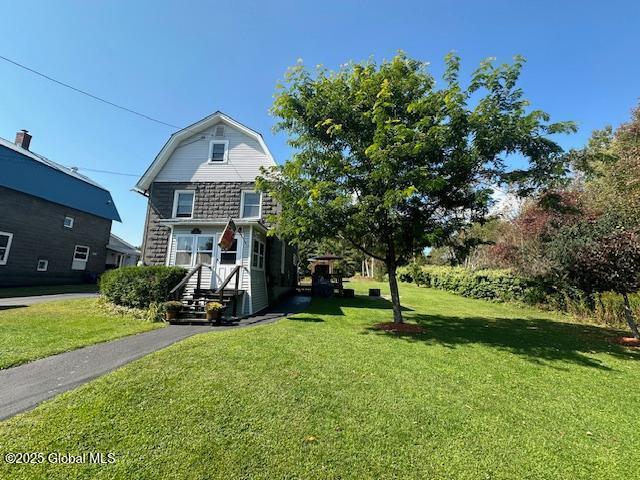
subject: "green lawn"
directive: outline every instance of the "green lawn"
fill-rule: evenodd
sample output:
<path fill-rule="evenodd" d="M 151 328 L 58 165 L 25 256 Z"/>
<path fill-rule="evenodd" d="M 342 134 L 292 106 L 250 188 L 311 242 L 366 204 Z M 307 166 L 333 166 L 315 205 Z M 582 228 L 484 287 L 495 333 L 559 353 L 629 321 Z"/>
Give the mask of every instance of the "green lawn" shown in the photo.
<path fill-rule="evenodd" d="M 78 284 L 74 285 L 53 285 L 39 286 L 17 287 L 0 287 L 0 298 L 17 297 L 41 295 L 46 295 L 70 293 L 94 293 L 98 291 L 98 288 L 96 284 Z"/>
<path fill-rule="evenodd" d="M 0 462 L 0 478 L 95 479 L 315 478 L 614 479 L 639 478 L 640 427 L 637 418 L 640 401 L 640 353 L 609 344 L 601 328 L 562 322 L 561 316 L 458 297 L 446 292 L 401 285 L 406 318 L 425 326 L 427 333 L 411 336 L 386 333 L 371 329 L 374 324 L 392 318 L 387 300 L 360 298 L 315 301 L 307 312 L 271 325 L 195 336 L 41 405 L 37 409 L 0 424 L 0 457 L 7 451 L 115 453 L 117 462 L 112 465 L 10 465 Z M 355 283 L 359 292 L 376 284 Z"/>
<path fill-rule="evenodd" d="M 55 301 L 20 307 L 0 307 L 0 369 L 16 365 L 39 358 L 132 334 L 150 330 L 165 325 L 161 323 L 155 324 L 130 317 L 107 315 L 100 310 L 95 299 L 81 299 L 77 300 Z"/>

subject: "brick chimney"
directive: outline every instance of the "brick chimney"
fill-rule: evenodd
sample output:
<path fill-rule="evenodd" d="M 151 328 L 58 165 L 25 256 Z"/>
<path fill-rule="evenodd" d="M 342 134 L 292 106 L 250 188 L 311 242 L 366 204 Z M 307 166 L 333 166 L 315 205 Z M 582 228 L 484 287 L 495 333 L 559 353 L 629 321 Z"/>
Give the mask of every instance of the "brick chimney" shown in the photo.
<path fill-rule="evenodd" d="M 16 133 L 15 141 L 14 143 L 19 146 L 27 150 L 29 150 L 30 142 L 32 138 L 32 137 L 28 132 L 27 130 L 23 129 Z"/>

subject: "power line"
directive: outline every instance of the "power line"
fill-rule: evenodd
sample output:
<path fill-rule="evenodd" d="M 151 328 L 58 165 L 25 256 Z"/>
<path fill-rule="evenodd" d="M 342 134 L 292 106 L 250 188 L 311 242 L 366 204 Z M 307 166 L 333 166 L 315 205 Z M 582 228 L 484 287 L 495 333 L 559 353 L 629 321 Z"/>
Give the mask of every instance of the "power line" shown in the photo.
<path fill-rule="evenodd" d="M 181 127 L 162 121 L 142 113 L 115 103 L 73 86 L 64 82 L 58 80 L 38 71 L 20 63 L 0 55 L 0 59 L 10 63 L 18 67 L 37 75 L 50 81 L 67 88 L 96 100 L 138 116 L 153 122 L 176 129 L 180 129 Z"/>
<path fill-rule="evenodd" d="M 86 168 L 84 167 L 70 166 L 67 168 L 85 171 L 101 173 L 108 174 L 124 176 L 136 177 L 140 177 L 142 175 L 135 174 L 118 172 L 105 170 Z"/>

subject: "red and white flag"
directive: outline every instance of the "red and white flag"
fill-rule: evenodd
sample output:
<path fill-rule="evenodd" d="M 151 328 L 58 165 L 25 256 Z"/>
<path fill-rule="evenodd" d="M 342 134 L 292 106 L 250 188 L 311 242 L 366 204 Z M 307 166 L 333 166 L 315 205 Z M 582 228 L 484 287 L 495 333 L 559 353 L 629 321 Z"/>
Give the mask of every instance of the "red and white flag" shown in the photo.
<path fill-rule="evenodd" d="M 220 238 L 218 245 L 222 251 L 227 251 L 232 246 L 234 238 L 236 231 L 236 226 L 233 220 L 230 218 Z"/>

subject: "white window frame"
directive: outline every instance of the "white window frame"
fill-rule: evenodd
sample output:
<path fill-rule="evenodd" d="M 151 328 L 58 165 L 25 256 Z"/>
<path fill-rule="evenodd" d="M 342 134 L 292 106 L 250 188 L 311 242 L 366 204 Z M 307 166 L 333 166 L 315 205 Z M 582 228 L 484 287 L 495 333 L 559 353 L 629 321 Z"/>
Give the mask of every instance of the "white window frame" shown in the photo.
<path fill-rule="evenodd" d="M 242 219 L 258 219 L 262 218 L 262 192 L 257 192 L 254 190 L 242 190 L 241 192 L 240 213 L 239 217 Z M 246 193 L 256 194 L 260 195 L 259 196 L 259 209 L 258 216 L 252 217 L 244 217 L 245 197 Z"/>
<path fill-rule="evenodd" d="M 229 152 L 229 140 L 212 140 L 209 142 L 208 163 L 211 164 L 225 164 L 228 162 Z M 217 160 L 213 161 L 213 146 L 216 144 L 224 144 L 224 149 L 223 160 L 219 161 Z"/>
<path fill-rule="evenodd" d="M 72 270 L 85 270 L 90 257 L 90 247 L 85 245 L 75 245 L 74 250 L 74 252 L 72 260 Z M 87 250 L 86 257 L 86 259 L 76 258 L 76 256 L 78 252 L 78 248 L 83 248 Z M 74 262 L 79 262 L 84 263 L 84 268 L 74 268 L 73 265 Z"/>
<path fill-rule="evenodd" d="M 44 259 L 38 259 L 37 268 L 35 269 L 39 272 L 46 272 L 48 269 L 48 260 Z M 41 262 L 44 265 L 42 266 L 41 267 Z"/>
<path fill-rule="evenodd" d="M 194 214 L 195 198 L 196 194 L 195 190 L 175 190 L 174 193 L 172 216 L 173 219 L 192 219 Z M 183 216 L 177 218 L 178 200 L 180 194 L 192 194 L 191 216 L 187 217 Z"/>
<path fill-rule="evenodd" d="M 7 244 L 5 248 L 5 252 L 4 256 L 0 261 L 0 265 L 6 265 L 8 260 L 12 243 L 13 235 L 13 233 L 5 232 L 0 231 L 0 236 L 4 236 L 9 238 L 8 239 Z"/>
<path fill-rule="evenodd" d="M 251 268 L 256 270 L 263 271 L 265 266 L 266 256 L 266 244 L 261 240 L 254 238 L 251 250 Z M 254 250 L 254 246 L 257 242 L 259 244 L 257 254 Z M 262 246 L 263 250 L 262 254 L 260 254 L 260 246 Z M 254 264 L 254 256 L 256 256 L 257 260 L 256 264 Z M 260 262 L 262 264 L 260 267 Z M 262 260 L 262 262 L 259 261 Z"/>
<path fill-rule="evenodd" d="M 74 218 L 69 216 L 65 216 L 63 223 L 63 226 L 66 228 L 72 229 L 74 225 Z M 69 224 L 67 224 L 67 220 L 70 220 Z"/>
<path fill-rule="evenodd" d="M 195 238 L 198 235 L 194 234 L 176 234 L 175 237 L 175 254 L 173 263 L 175 266 L 190 267 L 194 264 L 194 260 L 197 255 Z M 187 250 L 178 250 L 179 240 L 182 237 L 187 237 L 191 239 L 191 260 L 189 264 L 181 264 L 177 263 L 178 253 L 183 252 L 187 252 Z"/>

